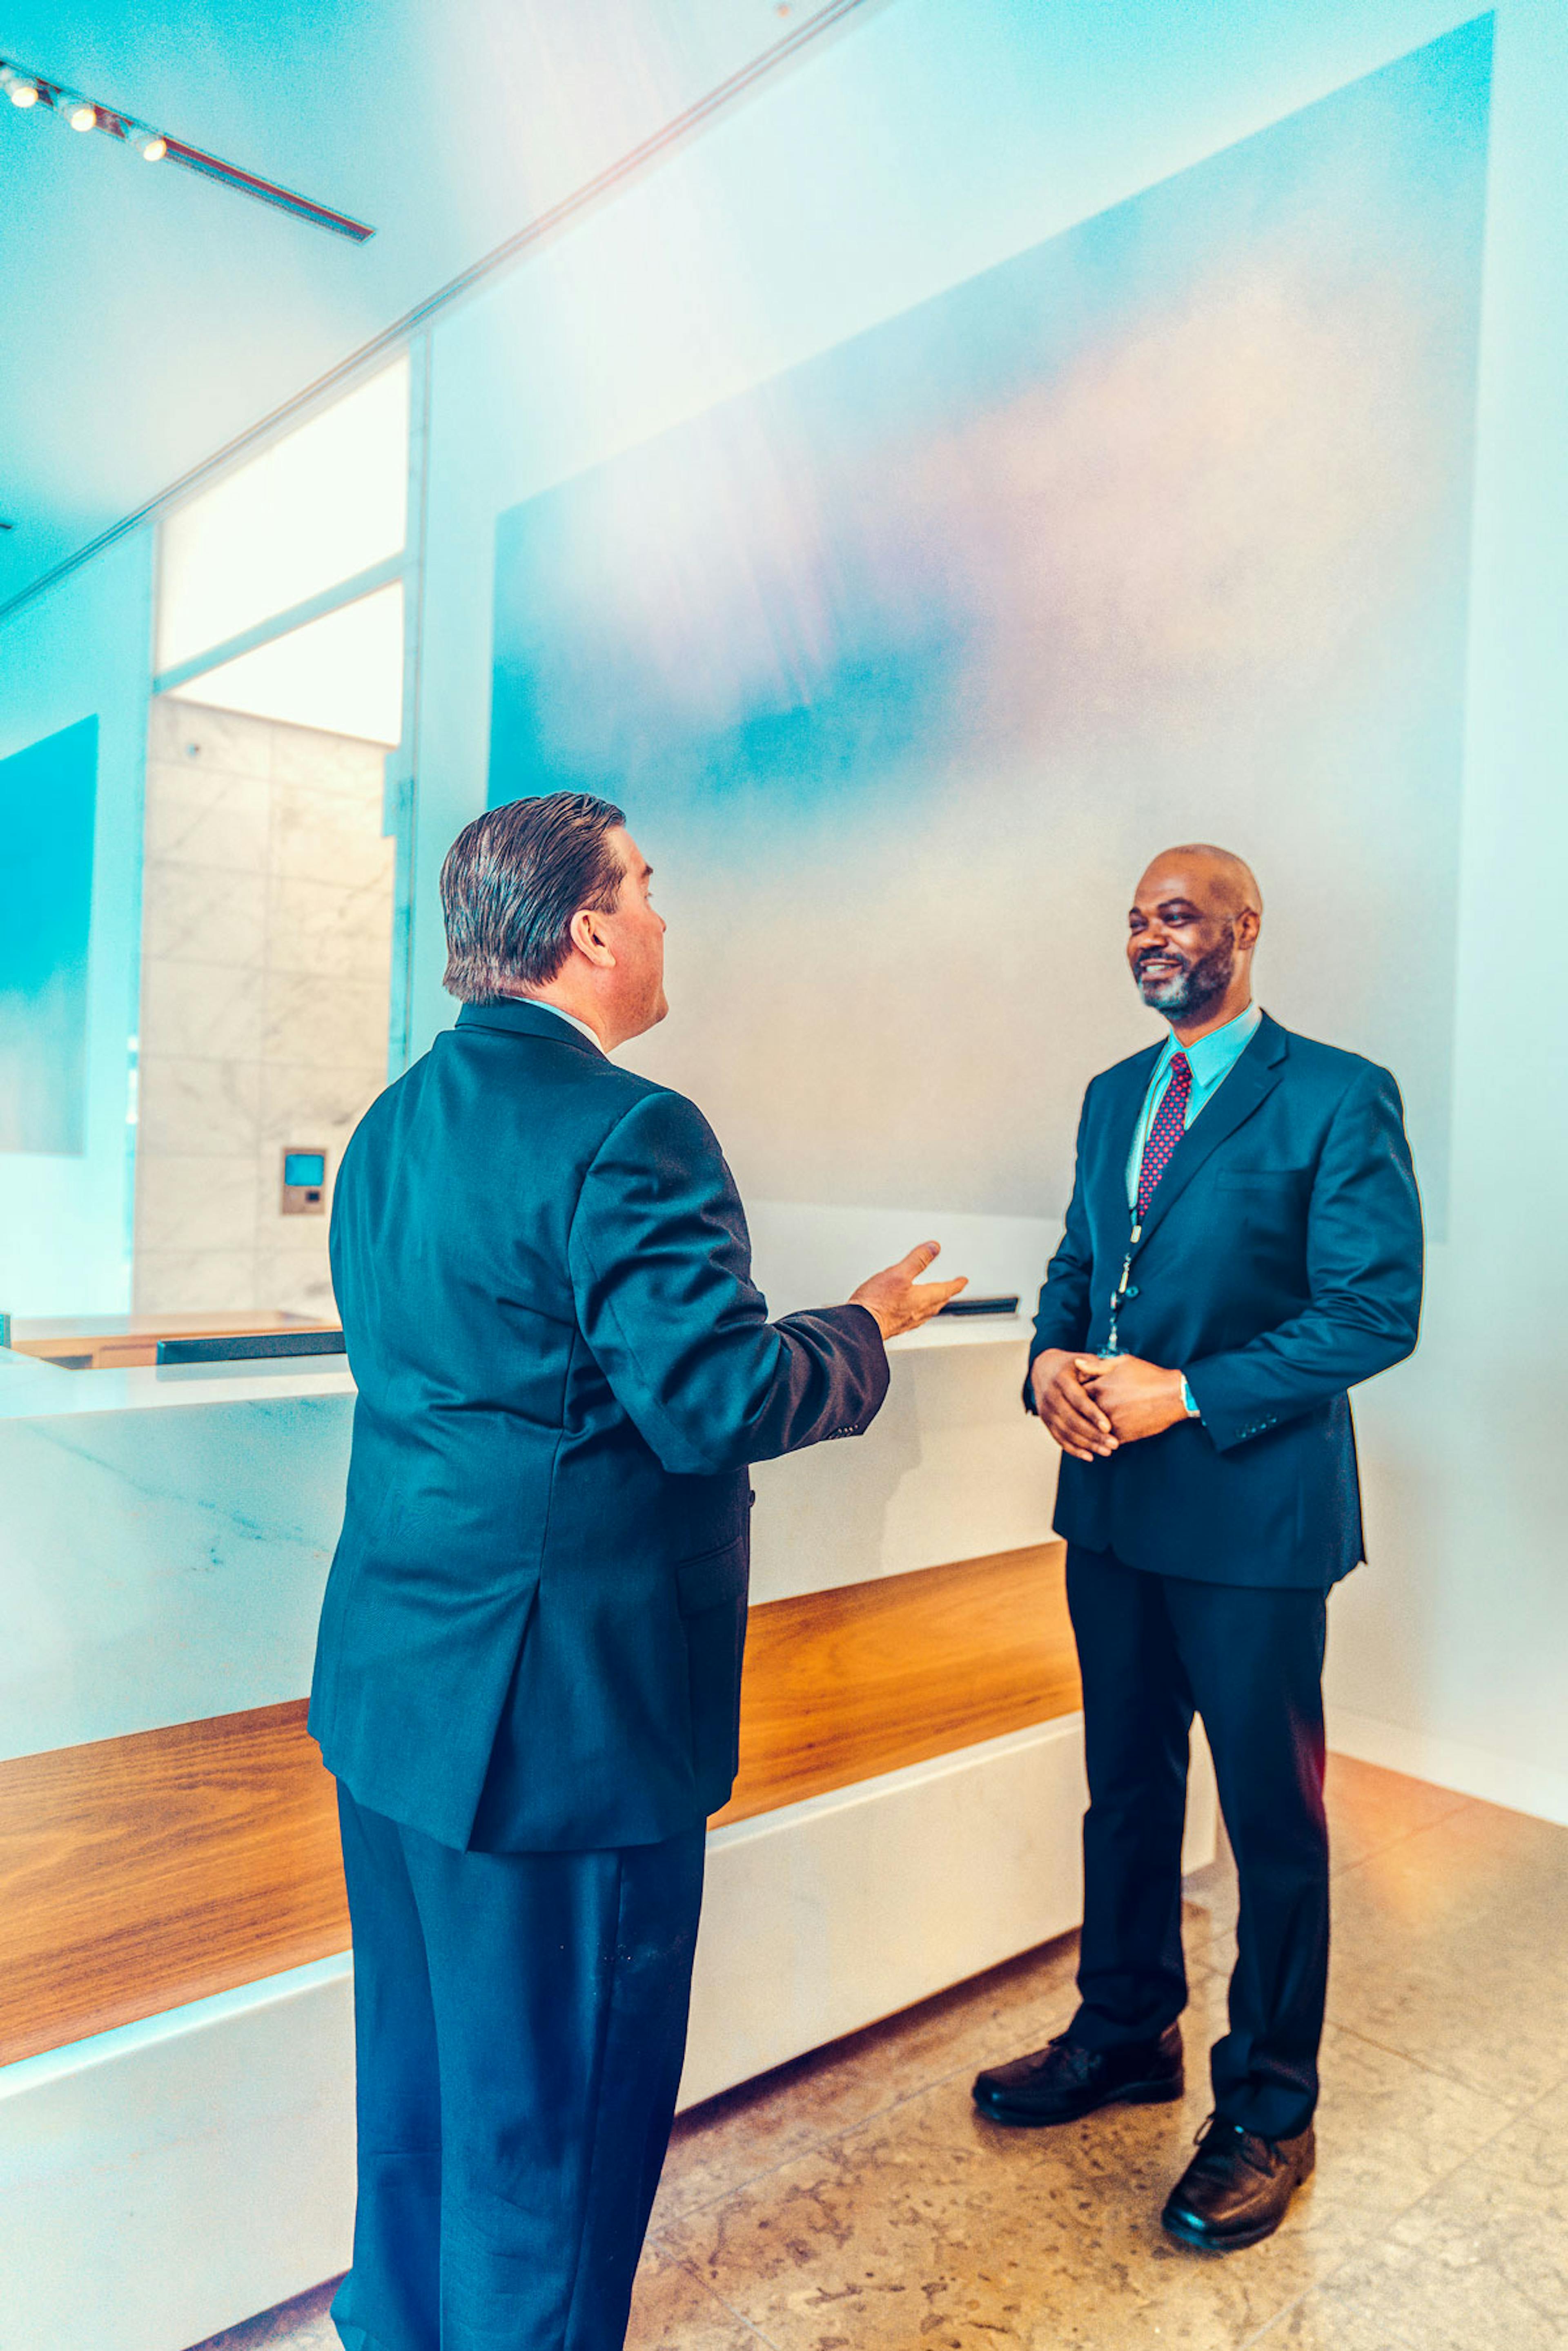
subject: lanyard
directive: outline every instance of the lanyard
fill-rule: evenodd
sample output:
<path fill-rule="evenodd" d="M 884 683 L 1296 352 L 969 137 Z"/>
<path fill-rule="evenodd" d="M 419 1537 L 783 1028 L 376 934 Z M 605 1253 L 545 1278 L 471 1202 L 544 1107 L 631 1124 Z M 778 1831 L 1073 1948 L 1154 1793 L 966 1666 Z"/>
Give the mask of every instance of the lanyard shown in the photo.
<path fill-rule="evenodd" d="M 1118 1282 L 1111 1301 L 1110 1320 L 1105 1353 L 1113 1356 L 1119 1353 L 1118 1322 L 1122 1305 L 1130 1293 L 1131 1267 L 1144 1235 L 1135 1196 L 1131 1207 L 1131 1231 Z M 1160 1083 L 1161 1070 L 1157 1069 L 1147 1091 L 1134 1143 L 1134 1167 L 1139 1169 L 1155 1121 L 1170 1082 L 1169 1061 L 1164 1064 L 1165 1084 Z"/>
<path fill-rule="evenodd" d="M 1130 1235 L 1118 1284 L 1112 1299 L 1109 1328 L 1104 1353 L 1112 1357 L 1121 1352 L 1118 1335 L 1119 1313 L 1124 1301 L 1130 1293 L 1130 1275 L 1134 1256 L 1143 1238 L 1142 1224 L 1135 1204 L 1133 1208 Z"/>

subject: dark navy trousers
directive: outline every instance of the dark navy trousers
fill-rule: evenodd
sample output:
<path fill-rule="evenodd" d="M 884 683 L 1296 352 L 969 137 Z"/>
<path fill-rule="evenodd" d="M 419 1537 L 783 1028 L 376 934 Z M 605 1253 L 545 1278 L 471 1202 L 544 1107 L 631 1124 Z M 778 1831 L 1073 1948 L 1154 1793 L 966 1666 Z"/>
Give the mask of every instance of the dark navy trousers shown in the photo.
<path fill-rule="evenodd" d="M 1214 1759 L 1220 1805 L 1238 1866 L 1240 1896 L 1237 1962 L 1229 1991 L 1229 2030 L 1213 2048 L 1211 2066 L 1216 2112 L 1269 2138 L 1295 2136 L 1315 2110 L 1329 1947 L 1329 1859 L 1322 1796 L 1324 1746 L 1322 1687 L 1327 1602 L 1320 1590 L 1239 1587 L 1166 1576 L 1129 1567 L 1113 1554 L 1068 1547 L 1067 1592 L 1082 1667 L 1090 1803 L 1083 1830 L 1085 1906 L 1073 2040 L 1098 2048 L 1157 2037 L 1186 2007 L 1180 1868 L 1191 1718 L 1200 1715 Z"/>
<path fill-rule="evenodd" d="M 667 2142 L 680 2078 L 703 1876 L 703 1828 L 659 1844 L 617 1850 L 557 1853 L 462 1853 L 358 1805 L 340 1782 L 340 1815 L 354 1948 L 359 2190 L 352 2265 L 331 2310 L 347 2351 L 616 2351 L 623 2339 L 635 2269 Z"/>

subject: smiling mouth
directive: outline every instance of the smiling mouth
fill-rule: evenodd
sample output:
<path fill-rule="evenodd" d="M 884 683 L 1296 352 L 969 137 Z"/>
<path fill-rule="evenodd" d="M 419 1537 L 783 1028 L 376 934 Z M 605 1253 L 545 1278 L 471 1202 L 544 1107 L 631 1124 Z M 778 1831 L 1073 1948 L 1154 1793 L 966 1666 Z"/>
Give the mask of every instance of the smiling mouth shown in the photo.
<path fill-rule="evenodd" d="M 1166 957 L 1148 957 L 1140 960 L 1136 967 L 1137 976 L 1140 979 L 1173 975 L 1180 971 L 1184 966 L 1176 959 Z"/>

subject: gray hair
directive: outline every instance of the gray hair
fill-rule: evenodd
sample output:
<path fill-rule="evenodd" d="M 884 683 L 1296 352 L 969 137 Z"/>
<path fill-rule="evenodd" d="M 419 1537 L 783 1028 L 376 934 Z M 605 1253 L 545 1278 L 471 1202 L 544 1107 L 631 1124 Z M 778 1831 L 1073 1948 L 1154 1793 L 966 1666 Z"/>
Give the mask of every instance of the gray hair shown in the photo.
<path fill-rule="evenodd" d="M 444 988 L 463 1002 L 488 1004 L 554 978 L 570 954 L 571 920 L 580 910 L 613 911 L 625 874 L 608 834 L 625 821 L 622 809 L 590 794 L 559 792 L 494 807 L 465 828 L 449 850 L 439 878 L 449 956 Z"/>

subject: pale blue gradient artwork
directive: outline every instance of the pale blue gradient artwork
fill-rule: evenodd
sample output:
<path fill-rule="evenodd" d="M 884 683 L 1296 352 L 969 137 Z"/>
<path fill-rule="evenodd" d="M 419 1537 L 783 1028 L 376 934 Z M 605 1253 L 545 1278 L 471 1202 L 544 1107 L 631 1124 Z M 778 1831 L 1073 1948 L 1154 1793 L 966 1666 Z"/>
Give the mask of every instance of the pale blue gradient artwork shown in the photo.
<path fill-rule="evenodd" d="M 1148 856 L 1173 840 L 1219 839 L 1253 860 L 1267 900 L 1259 992 L 1279 1019 L 1391 1064 L 1405 1087 L 1429 1204 L 1440 1218 L 1446 1171 L 1470 483 L 1490 46 L 1485 17 L 1089 222 L 503 516 L 497 534 L 490 799 L 588 789 L 624 803 L 671 921 L 671 1023 L 643 1049 L 643 1066 L 697 1095 L 746 1185 L 778 1200 L 930 1204 L 1004 1216 L 1061 1211 L 1084 1080 L 1161 1032 L 1135 1001 L 1120 956 L 1128 894 Z"/>
<path fill-rule="evenodd" d="M 84 1152 L 89 957 L 98 764 L 98 720 L 91 716 L 0 761 L 0 1151 L 78 1156 Z"/>

